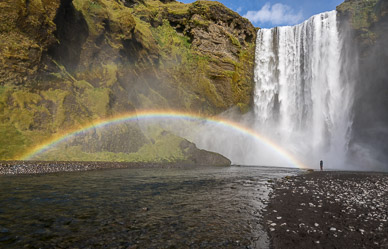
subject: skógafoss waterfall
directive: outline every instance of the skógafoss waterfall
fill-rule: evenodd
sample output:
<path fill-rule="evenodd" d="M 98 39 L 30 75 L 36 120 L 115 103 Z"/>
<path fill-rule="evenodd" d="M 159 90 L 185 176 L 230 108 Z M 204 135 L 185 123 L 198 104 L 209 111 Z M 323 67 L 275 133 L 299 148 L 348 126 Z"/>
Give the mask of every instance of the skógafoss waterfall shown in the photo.
<path fill-rule="evenodd" d="M 280 145 L 304 160 L 309 165 L 314 165 L 322 158 L 330 167 L 337 168 L 343 166 L 346 156 L 350 133 L 352 119 L 351 114 L 353 87 L 344 67 L 346 58 L 342 52 L 343 40 L 337 28 L 336 11 L 332 11 L 313 16 L 308 20 L 301 24 L 294 26 L 277 27 L 272 29 L 262 29 L 258 31 L 256 54 L 254 106 L 255 120 L 255 128 L 269 136 Z"/>
<path fill-rule="evenodd" d="M 208 123 L 204 124 L 202 128 L 189 138 L 202 148 L 221 153 L 231 159 L 233 163 L 247 165 L 288 166 L 299 166 L 284 157 L 279 151 L 284 150 L 308 167 L 318 167 L 319 161 L 324 160 L 326 166 L 330 168 L 344 168 L 352 122 L 351 112 L 354 86 L 350 79 L 347 66 L 349 60 L 344 51 L 343 40 L 337 26 L 336 11 L 331 11 L 314 16 L 305 22 L 295 26 L 278 27 L 271 29 L 259 29 L 256 46 L 255 87 L 252 112 L 242 117 L 234 115 L 233 111 L 224 113 L 226 117 L 236 120 L 272 141 L 272 146 L 253 139 L 248 135 L 237 134 Z"/>

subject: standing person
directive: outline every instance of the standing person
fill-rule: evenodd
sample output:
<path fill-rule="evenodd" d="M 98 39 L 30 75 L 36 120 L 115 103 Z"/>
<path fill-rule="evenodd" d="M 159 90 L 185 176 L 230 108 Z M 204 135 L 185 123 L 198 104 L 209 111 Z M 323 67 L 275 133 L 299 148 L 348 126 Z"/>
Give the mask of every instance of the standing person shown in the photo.
<path fill-rule="evenodd" d="M 320 163 L 320 169 L 322 172 L 323 168 L 323 160 L 321 160 Z"/>

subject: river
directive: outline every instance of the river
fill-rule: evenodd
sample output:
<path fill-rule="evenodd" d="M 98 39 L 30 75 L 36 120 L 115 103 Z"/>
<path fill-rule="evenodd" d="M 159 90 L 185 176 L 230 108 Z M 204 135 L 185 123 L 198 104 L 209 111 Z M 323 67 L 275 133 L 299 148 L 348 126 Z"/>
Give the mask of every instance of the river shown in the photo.
<path fill-rule="evenodd" d="M 167 169 L 123 169 L 30 175 L 0 176 L 0 248 L 268 248 L 268 238 L 261 224 L 261 215 L 268 199 L 271 179 L 297 174 L 300 170 L 296 169 L 269 167 L 211 167 Z"/>

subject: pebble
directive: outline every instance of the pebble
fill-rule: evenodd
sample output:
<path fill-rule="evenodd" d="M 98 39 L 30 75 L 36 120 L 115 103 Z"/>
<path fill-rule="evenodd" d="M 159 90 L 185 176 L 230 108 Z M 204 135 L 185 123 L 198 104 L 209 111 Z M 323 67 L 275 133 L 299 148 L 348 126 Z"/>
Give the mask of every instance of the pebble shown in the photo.
<path fill-rule="evenodd" d="M 160 163 L 153 163 L 131 162 L 84 162 L 62 161 L 0 161 L 0 175 L 34 174 L 50 173 L 59 172 L 66 172 L 85 171 L 101 169 L 128 168 L 145 168 L 143 167 L 152 168 L 159 168 L 175 166 L 176 165 L 168 165 Z M 177 164 L 176 167 L 181 167 L 181 165 Z"/>
<path fill-rule="evenodd" d="M 287 217 L 287 224 L 283 227 L 289 232 L 303 233 L 310 234 L 309 236 L 320 236 L 310 242 L 326 244 L 326 240 L 343 241 L 348 241 L 349 245 L 353 243 L 359 243 L 362 248 L 374 248 L 378 244 L 380 246 L 388 243 L 387 235 L 388 205 L 388 175 L 383 173 L 333 172 L 324 172 L 320 175 L 311 175 L 307 177 L 300 176 L 292 177 L 287 181 L 280 181 L 274 184 L 274 191 L 269 203 L 274 203 L 273 208 L 277 208 L 277 212 L 269 213 L 268 218 L 275 220 L 286 220 L 282 217 Z M 281 200 L 286 192 L 290 203 L 289 208 L 278 208 L 276 205 L 284 206 L 285 200 Z M 337 242 L 333 242 L 336 248 L 341 248 L 342 242 L 337 246 Z M 285 215 L 293 212 L 296 214 L 290 217 Z M 277 229 L 276 233 L 281 234 L 282 229 Z M 282 228 L 284 223 L 279 222 L 280 226 Z M 277 240 L 285 240 L 280 236 Z M 280 242 L 282 245 L 289 242 Z M 296 227 L 298 229 L 286 229 Z M 341 238 L 341 240 L 333 239 L 335 238 Z"/>

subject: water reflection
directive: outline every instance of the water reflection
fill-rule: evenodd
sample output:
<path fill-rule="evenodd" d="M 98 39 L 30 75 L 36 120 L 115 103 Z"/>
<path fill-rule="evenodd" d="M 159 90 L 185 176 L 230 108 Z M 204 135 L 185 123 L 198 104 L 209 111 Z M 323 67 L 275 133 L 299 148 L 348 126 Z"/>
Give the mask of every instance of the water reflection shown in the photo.
<path fill-rule="evenodd" d="M 182 169 L 127 169 L 20 176 L 0 176 L 0 247 L 13 248 L 157 248 L 264 248 L 268 247 L 266 236 L 260 224 L 261 212 L 269 190 L 267 186 L 268 179 L 298 173 L 295 169 L 256 167 L 237 167 L 223 168 L 206 167 Z"/>

